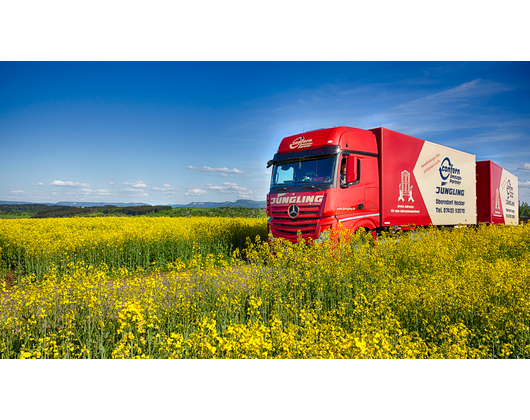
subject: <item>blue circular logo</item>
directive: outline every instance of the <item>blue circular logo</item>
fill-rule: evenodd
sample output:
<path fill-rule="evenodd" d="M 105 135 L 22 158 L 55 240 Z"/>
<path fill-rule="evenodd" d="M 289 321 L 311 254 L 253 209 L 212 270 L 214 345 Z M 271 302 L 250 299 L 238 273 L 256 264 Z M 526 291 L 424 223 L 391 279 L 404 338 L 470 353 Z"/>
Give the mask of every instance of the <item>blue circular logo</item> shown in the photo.
<path fill-rule="evenodd" d="M 440 175 L 441 177 L 444 181 L 448 179 L 451 173 L 452 169 L 452 164 L 447 156 L 442 162 L 440 167 L 439 169 Z"/>

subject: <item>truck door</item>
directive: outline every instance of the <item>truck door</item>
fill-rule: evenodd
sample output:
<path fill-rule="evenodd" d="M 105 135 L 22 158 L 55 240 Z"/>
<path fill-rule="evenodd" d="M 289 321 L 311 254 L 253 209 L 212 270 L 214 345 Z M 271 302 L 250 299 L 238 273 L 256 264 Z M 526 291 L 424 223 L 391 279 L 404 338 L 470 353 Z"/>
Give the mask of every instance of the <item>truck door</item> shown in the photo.
<path fill-rule="evenodd" d="M 351 228 L 362 218 L 366 208 L 365 198 L 364 177 L 364 156 L 357 155 L 349 153 L 343 153 L 340 157 L 340 163 L 338 167 L 339 172 L 337 186 L 337 209 L 336 216 L 345 228 Z M 346 169 L 350 170 L 355 167 L 357 176 L 355 181 L 346 183 Z"/>

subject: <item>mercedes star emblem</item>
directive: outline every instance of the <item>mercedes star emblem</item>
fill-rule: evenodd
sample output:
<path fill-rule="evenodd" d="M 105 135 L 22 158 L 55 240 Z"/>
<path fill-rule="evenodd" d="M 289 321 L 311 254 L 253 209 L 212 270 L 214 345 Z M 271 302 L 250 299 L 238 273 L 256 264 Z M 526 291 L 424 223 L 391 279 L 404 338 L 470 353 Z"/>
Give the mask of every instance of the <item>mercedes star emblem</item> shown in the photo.
<path fill-rule="evenodd" d="M 296 204 L 292 204 L 288 209 L 288 213 L 289 217 L 294 219 L 295 218 L 298 216 L 299 212 L 299 208 Z"/>

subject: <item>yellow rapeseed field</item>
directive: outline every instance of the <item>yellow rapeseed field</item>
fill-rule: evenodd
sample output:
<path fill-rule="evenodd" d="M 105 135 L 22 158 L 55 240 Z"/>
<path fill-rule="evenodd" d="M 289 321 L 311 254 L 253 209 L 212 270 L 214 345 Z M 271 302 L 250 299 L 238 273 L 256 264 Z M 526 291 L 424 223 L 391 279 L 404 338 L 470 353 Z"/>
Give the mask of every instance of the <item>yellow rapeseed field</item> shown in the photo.
<path fill-rule="evenodd" d="M 216 252 L 200 253 L 196 242 L 188 241 L 189 253 L 164 264 L 155 264 L 112 267 L 103 258 L 113 251 L 103 249 L 137 244 L 140 254 L 166 238 L 191 238 L 195 232 L 185 223 L 175 222 L 182 232 L 156 226 L 157 219 L 137 218 L 113 221 L 88 219 L 48 220 L 40 225 L 1 225 L 0 243 L 4 268 L 23 263 L 15 261 L 50 250 L 49 257 L 40 277 L 30 272 L 13 287 L 5 287 L 0 316 L 0 355 L 7 358 L 529 358 L 530 351 L 530 227 L 483 226 L 442 231 L 432 228 L 380 239 L 375 246 L 367 235 L 356 234 L 352 239 L 309 245 L 276 240 L 271 246 L 254 236 L 244 250 L 236 249 L 229 255 Z M 220 231 L 218 219 L 189 220 L 201 237 Z M 245 231 L 234 218 L 231 229 Z M 82 260 L 92 254 L 95 261 Z"/>
<path fill-rule="evenodd" d="M 236 248 L 244 246 L 247 237 L 266 236 L 266 223 L 263 219 L 245 218 L 213 218 L 203 217 L 181 218 L 161 217 L 157 218 L 141 217 L 104 217 L 100 218 L 83 218 L 0 220 L 0 251 L 2 256 L 0 263 L 12 268 L 18 273 L 34 273 L 39 279 L 53 266 L 62 273 L 70 263 L 82 262 L 96 266 L 104 264 L 111 269 L 125 267 L 130 271 L 139 268 L 148 269 L 154 264 L 159 267 L 178 259 L 186 261 L 196 254 L 220 254 L 228 256 Z"/>

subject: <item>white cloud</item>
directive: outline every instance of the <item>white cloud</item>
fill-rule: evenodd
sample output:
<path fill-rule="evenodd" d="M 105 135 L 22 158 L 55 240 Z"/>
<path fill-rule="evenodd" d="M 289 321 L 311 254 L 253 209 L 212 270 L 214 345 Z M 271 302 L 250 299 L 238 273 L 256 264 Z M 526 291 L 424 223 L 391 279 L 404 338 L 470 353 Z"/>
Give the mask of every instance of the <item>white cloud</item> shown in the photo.
<path fill-rule="evenodd" d="M 521 118 L 513 118 L 507 119 L 505 114 L 500 114 L 498 109 L 492 106 L 489 100 L 494 95 L 513 90 L 513 87 L 506 84 L 480 79 L 476 79 L 451 88 L 438 91 L 432 94 L 428 94 L 392 107 L 387 110 L 382 109 L 382 113 L 371 115 L 373 122 L 366 125 L 382 126 L 416 136 L 435 131 L 466 130 L 472 129 L 476 132 L 492 134 L 505 142 L 508 131 L 515 131 L 505 129 L 506 125 L 513 128 L 520 124 L 527 126 L 528 122 Z M 494 127 L 498 131 L 493 131 Z"/>
<path fill-rule="evenodd" d="M 51 197 L 46 193 L 45 193 L 34 191 L 14 190 L 9 192 L 11 193 L 10 194 L 15 197 L 22 197 L 38 199 L 48 199 Z"/>
<path fill-rule="evenodd" d="M 154 191 L 163 192 L 164 196 L 169 197 L 174 196 L 177 194 L 178 188 L 172 186 L 168 184 L 164 184 L 164 188 L 156 187 L 152 187 L 151 190 Z"/>
<path fill-rule="evenodd" d="M 523 165 L 518 168 L 518 170 L 530 170 L 530 163 L 524 163 Z"/>
<path fill-rule="evenodd" d="M 114 182 L 110 181 L 107 183 L 110 185 L 114 185 Z"/>
<path fill-rule="evenodd" d="M 169 191 L 174 191 L 178 190 L 177 188 L 172 186 L 168 184 L 164 184 L 164 188 L 156 187 L 151 188 L 151 190 L 156 191 L 168 192 Z"/>
<path fill-rule="evenodd" d="M 125 189 L 119 190 L 117 194 L 120 195 L 124 195 L 130 197 L 148 197 L 149 195 L 142 190 L 128 188 L 130 189 Z"/>
<path fill-rule="evenodd" d="M 223 186 L 213 185 L 209 183 L 205 184 L 205 189 L 225 194 L 237 193 L 240 198 L 247 198 L 252 194 L 252 191 L 245 187 L 238 186 L 237 183 L 225 182 L 221 185 Z"/>
<path fill-rule="evenodd" d="M 104 189 L 98 189 L 94 190 L 90 189 L 82 189 L 84 195 L 106 196 L 116 195 L 116 193 L 112 191 Z"/>
<path fill-rule="evenodd" d="M 530 181 L 519 181 L 519 187 L 522 188 L 530 188 Z"/>
<path fill-rule="evenodd" d="M 461 85 L 433 94 L 425 96 L 398 106 L 399 109 L 413 108 L 415 112 L 419 107 L 425 112 L 425 107 L 435 108 L 439 109 L 442 104 L 451 104 L 452 108 L 459 102 L 464 102 L 472 98 L 486 96 L 511 90 L 510 86 L 500 83 L 478 79 L 462 84 Z"/>
<path fill-rule="evenodd" d="M 53 180 L 55 181 L 48 185 L 54 186 L 67 187 L 85 188 L 89 188 L 92 186 L 89 184 L 70 181 Z"/>
<path fill-rule="evenodd" d="M 143 181 L 139 181 L 136 183 L 123 182 L 122 185 L 128 185 L 133 187 L 134 188 L 148 188 L 148 187 Z"/>
<path fill-rule="evenodd" d="M 199 189 L 200 188 L 192 188 L 188 187 L 188 190 L 185 195 L 188 196 L 200 196 L 209 194 L 207 192 L 207 191 Z"/>
<path fill-rule="evenodd" d="M 235 174 L 244 174 L 247 173 L 236 168 L 232 169 L 226 168 L 227 167 L 221 168 L 213 168 L 206 166 L 199 168 L 190 165 L 189 164 L 188 169 L 201 171 L 202 172 L 217 172 Z"/>

